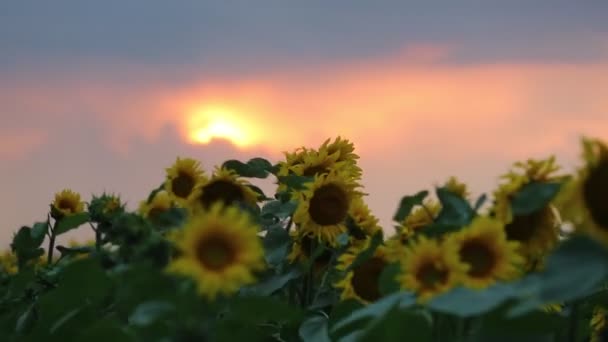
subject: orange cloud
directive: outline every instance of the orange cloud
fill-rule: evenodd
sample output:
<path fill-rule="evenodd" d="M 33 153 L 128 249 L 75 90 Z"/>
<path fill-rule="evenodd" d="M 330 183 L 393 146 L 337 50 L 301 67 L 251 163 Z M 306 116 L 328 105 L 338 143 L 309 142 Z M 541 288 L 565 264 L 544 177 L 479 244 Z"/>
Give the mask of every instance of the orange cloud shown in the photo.
<path fill-rule="evenodd" d="M 68 120 L 65 113 L 87 112 L 105 129 L 108 145 L 127 154 L 130 143 L 137 140 L 151 141 L 157 139 L 165 127 L 175 126 L 185 143 L 206 143 L 215 138 L 227 139 L 244 149 L 263 147 L 276 153 L 302 145 L 317 145 L 327 137 L 340 134 L 354 140 L 362 154 L 391 151 L 397 153 L 444 153 L 446 158 L 461 158 L 463 153 L 474 154 L 495 151 L 511 158 L 520 158 L 525 155 L 559 150 L 583 133 L 606 137 L 608 125 L 604 119 L 608 101 L 601 89 L 608 89 L 608 59 L 604 62 L 580 64 L 508 63 L 482 64 L 457 64 L 449 62 L 449 47 L 421 45 L 392 56 L 327 66 L 268 72 L 239 79 L 209 78 L 186 84 L 169 86 L 158 81 L 123 83 L 117 81 L 130 72 L 129 79 L 149 79 L 145 70 L 120 70 L 113 76 L 89 74 L 60 82 L 51 82 L 30 88 L 26 84 L 13 88 L 10 97 L 15 111 L 56 113 L 57 118 Z"/>

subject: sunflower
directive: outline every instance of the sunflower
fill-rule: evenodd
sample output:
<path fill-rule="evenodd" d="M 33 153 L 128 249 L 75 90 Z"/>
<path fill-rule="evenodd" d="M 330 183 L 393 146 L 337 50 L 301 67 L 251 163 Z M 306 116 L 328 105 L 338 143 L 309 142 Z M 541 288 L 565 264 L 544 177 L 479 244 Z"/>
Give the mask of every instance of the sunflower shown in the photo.
<path fill-rule="evenodd" d="M 398 229 L 396 233 L 389 237 L 385 242 L 386 249 L 387 253 L 387 257 L 390 262 L 396 262 L 401 260 L 405 256 L 406 246 L 408 243 L 412 241 L 412 234 L 410 230 L 402 229 Z"/>
<path fill-rule="evenodd" d="M 191 158 L 182 158 L 178 157 L 176 161 L 171 167 L 166 169 L 166 179 L 164 187 L 168 193 L 172 195 L 178 204 L 184 207 L 189 207 L 192 201 L 197 197 L 199 188 L 207 181 L 199 162 Z"/>
<path fill-rule="evenodd" d="M 203 296 L 211 300 L 215 299 L 219 295 L 229 295 L 235 293 L 241 286 L 249 284 L 255 281 L 255 272 L 264 269 L 264 251 L 258 235 L 258 227 L 253 224 L 249 216 L 235 207 L 226 207 L 221 203 L 214 203 L 209 210 L 199 215 L 191 217 L 184 227 L 170 236 L 181 254 L 167 266 L 167 271 L 171 273 L 188 276 L 196 281 L 198 292 Z"/>
<path fill-rule="evenodd" d="M 608 194 L 608 145 L 596 139 L 582 138 L 584 166 L 578 170 L 576 177 L 568 182 L 560 193 L 556 201 L 565 220 L 572 222 L 578 230 L 589 234 L 595 238 L 608 244 L 608 202 L 605 198 Z"/>
<path fill-rule="evenodd" d="M 84 204 L 81 200 L 80 194 L 68 189 L 67 189 L 55 194 L 55 198 L 51 206 L 51 215 L 56 219 L 60 219 L 67 216 L 84 212 Z"/>
<path fill-rule="evenodd" d="M 0 273 L 13 274 L 17 273 L 18 269 L 17 264 L 17 256 L 13 253 L 12 252 L 7 250 L 0 254 Z"/>
<path fill-rule="evenodd" d="M 238 203 L 245 203 L 252 206 L 256 206 L 258 195 L 250 187 L 248 182 L 240 178 L 234 170 L 220 167 L 216 167 L 212 177 L 208 182 L 201 187 L 198 202 L 195 207 L 201 209 L 207 209 L 217 202 L 221 202 L 225 205 L 232 205 Z"/>
<path fill-rule="evenodd" d="M 297 231 L 291 231 L 290 235 L 293 241 L 292 247 L 287 259 L 290 263 L 298 262 L 303 263 L 308 262 L 315 247 L 314 243 L 316 242 L 314 238 L 309 235 L 303 234 Z M 332 249 L 325 246 L 325 250 L 318 256 L 315 259 L 313 267 L 313 273 L 316 275 L 321 274 L 329 265 L 331 261 L 333 253 Z"/>
<path fill-rule="evenodd" d="M 507 240 L 503 224 L 499 221 L 486 217 L 477 217 L 469 226 L 455 233 L 448 235 L 444 243 L 444 248 L 449 249 L 451 253 L 458 255 L 459 261 L 465 265 L 464 272 L 458 273 L 458 281 L 471 288 L 484 288 L 500 280 L 511 280 L 519 274 L 519 266 L 525 262 L 524 258 L 517 253 L 519 243 Z"/>
<path fill-rule="evenodd" d="M 387 256 L 386 246 L 379 245 L 374 252 L 374 255 L 357 266 L 346 274 L 344 278 L 334 284 L 335 287 L 342 290 L 341 295 L 341 300 L 354 299 L 366 304 L 377 301 L 381 296 L 379 288 L 379 279 L 384 269 L 389 263 Z M 358 255 L 369 247 L 369 239 L 367 239 L 365 244 L 352 246 L 343 254 L 339 257 L 336 269 L 340 271 L 345 271 L 354 261 Z"/>
<path fill-rule="evenodd" d="M 507 180 L 494 193 L 495 199 L 494 206 L 491 210 L 495 217 L 505 223 L 505 228 L 508 240 L 520 242 L 520 253 L 527 258 L 538 258 L 543 256 L 555 246 L 559 239 L 559 228 L 560 224 L 559 215 L 554 205 L 550 203 L 537 211 L 524 215 L 514 215 L 511 206 L 511 200 L 515 194 L 528 184 L 535 182 L 550 183 L 563 181 L 566 177 L 554 175 L 559 168 L 555 163 L 555 158 L 551 157 L 545 160 L 529 160 L 525 163 L 516 163 L 515 168 L 501 178 Z"/>
<path fill-rule="evenodd" d="M 359 185 L 347 176 L 343 174 L 335 172 L 315 176 L 314 182 L 306 184 L 306 189 L 293 192 L 293 198 L 297 200 L 298 205 L 293 216 L 293 221 L 305 235 L 309 234 L 326 243 L 331 246 L 337 246 L 337 236 L 347 231 L 345 222 L 352 207 L 353 199 L 362 194 L 356 190 Z"/>
<path fill-rule="evenodd" d="M 162 223 L 161 215 L 166 212 L 175 207 L 174 197 L 170 195 L 167 191 L 162 190 L 155 193 L 150 202 L 146 201 L 140 202 L 139 210 L 139 214 L 143 217 L 156 224 Z"/>
<path fill-rule="evenodd" d="M 590 321 L 590 325 L 592 332 L 590 341 L 595 342 L 604 341 L 603 337 L 606 335 L 607 319 L 607 310 L 602 307 L 598 306 L 594 308 L 592 317 Z"/>
<path fill-rule="evenodd" d="M 405 249 L 401 263 L 402 273 L 398 276 L 398 280 L 403 288 L 416 292 L 420 302 L 424 302 L 435 296 L 452 288 L 456 283 L 458 274 L 464 270 L 464 265 L 458 261 L 459 257 L 453 250 L 442 248 L 441 244 L 437 241 L 420 236 Z"/>
<path fill-rule="evenodd" d="M 401 223 L 397 230 L 402 231 L 411 236 L 426 227 L 432 224 L 441 210 L 441 204 L 434 200 L 426 199 L 423 204 L 414 206 L 411 211 Z"/>
<path fill-rule="evenodd" d="M 444 185 L 445 188 L 452 193 L 457 195 L 463 198 L 464 199 L 468 199 L 470 195 L 470 193 L 466 184 L 461 182 L 455 177 L 450 177 L 446 183 Z"/>
<path fill-rule="evenodd" d="M 369 237 L 372 236 L 378 232 L 382 233 L 382 229 L 379 225 L 379 220 L 372 213 L 362 197 L 358 196 L 353 199 L 349 215 L 355 227 L 348 227 L 349 235 L 351 239 L 351 243 L 356 243 L 364 241 Z"/>
<path fill-rule="evenodd" d="M 318 150 L 308 150 L 303 154 L 301 162 L 295 165 L 290 168 L 293 174 L 300 176 L 306 176 L 311 177 L 319 175 L 327 174 L 335 170 L 344 174 L 344 175 L 353 179 L 360 179 L 361 171 L 355 164 L 347 160 L 339 161 L 340 155 L 339 151 L 332 154 L 331 155 L 327 148 L 323 147 Z"/>

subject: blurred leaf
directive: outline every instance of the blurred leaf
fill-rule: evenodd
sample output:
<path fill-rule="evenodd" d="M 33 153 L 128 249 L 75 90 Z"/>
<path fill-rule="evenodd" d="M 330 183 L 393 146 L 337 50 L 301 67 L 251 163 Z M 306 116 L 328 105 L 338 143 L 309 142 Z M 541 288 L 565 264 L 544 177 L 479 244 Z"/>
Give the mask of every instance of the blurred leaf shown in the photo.
<path fill-rule="evenodd" d="M 560 191 L 561 183 L 534 182 L 530 182 L 522 187 L 514 196 L 511 201 L 512 210 L 514 215 L 520 216 L 532 214 L 546 206 L 555 196 Z"/>
<path fill-rule="evenodd" d="M 257 197 L 258 201 L 271 200 L 271 198 L 267 197 L 263 190 L 257 186 L 250 184 L 246 185 L 257 194 Z"/>
<path fill-rule="evenodd" d="M 379 290 L 382 295 L 386 295 L 394 293 L 400 291 L 400 285 L 396 278 L 400 274 L 401 270 L 401 266 L 399 262 L 395 262 L 387 265 L 383 270 L 380 276 L 379 281 Z"/>
<path fill-rule="evenodd" d="M 304 312 L 299 308 L 290 305 L 273 297 L 249 296 L 243 297 L 236 297 L 231 300 L 227 315 L 231 319 L 236 319 L 243 322 L 252 323 L 283 322 L 290 322 L 302 320 Z"/>
<path fill-rule="evenodd" d="M 466 200 L 460 196 L 451 192 L 445 188 L 437 188 L 436 193 L 441 203 L 441 211 L 436 219 L 436 223 L 441 225 L 461 227 L 469 224 L 475 214 L 474 210 Z"/>
<path fill-rule="evenodd" d="M 329 342 L 331 341 L 328 334 L 328 320 L 326 316 L 320 315 L 316 315 L 309 318 L 300 326 L 299 335 L 303 341 L 325 342 Z"/>
<path fill-rule="evenodd" d="M 54 235 L 58 236 L 66 232 L 79 227 L 81 225 L 89 221 L 90 218 L 88 212 L 84 212 L 66 216 L 57 221 L 54 228 Z"/>
<path fill-rule="evenodd" d="M 266 252 L 265 256 L 267 261 L 270 265 L 277 265 L 284 261 L 289 251 L 289 248 L 291 244 L 291 238 L 286 230 L 278 227 L 267 229 L 267 233 L 264 238 L 263 243 Z"/>
<path fill-rule="evenodd" d="M 20 334 L 24 334 L 31 329 L 36 320 L 35 307 L 36 303 L 31 303 L 27 308 L 19 317 L 16 324 L 15 331 Z"/>
<path fill-rule="evenodd" d="M 487 195 L 484 193 L 477 199 L 473 208 L 475 212 L 478 212 L 485 203 L 487 199 Z"/>
<path fill-rule="evenodd" d="M 410 307 L 414 305 L 416 301 L 414 294 L 407 292 L 398 292 L 382 298 L 375 302 L 357 310 L 353 311 L 343 319 L 332 326 L 332 331 L 337 331 L 361 320 L 372 318 L 382 317 L 390 312 L 394 308 L 402 308 L 402 309 Z"/>
<path fill-rule="evenodd" d="M 173 304 L 169 302 L 165 301 L 154 300 L 152 301 L 144 302 L 136 307 L 134 311 L 129 317 L 129 323 L 136 326 L 147 326 L 151 324 L 165 316 L 174 312 L 175 308 Z"/>
<path fill-rule="evenodd" d="M 422 342 L 427 341 L 432 341 L 432 333 L 431 320 L 429 316 L 420 311 L 405 310 L 393 307 L 388 313 L 373 320 L 366 325 L 361 335 L 357 336 L 357 341 L 380 341 L 387 342 L 418 341 Z"/>
<path fill-rule="evenodd" d="M 31 232 L 31 236 L 34 242 L 39 246 L 42 244 L 45 238 L 48 231 L 48 222 L 46 221 L 44 222 L 38 222 L 33 225 Z"/>
<path fill-rule="evenodd" d="M 223 163 L 222 167 L 233 170 L 239 175 L 243 177 L 256 178 L 266 178 L 270 172 L 273 168 L 272 164 L 266 160 L 262 158 L 253 158 L 246 163 L 236 160 L 229 160 Z"/>
<path fill-rule="evenodd" d="M 444 294 L 439 295 L 428 302 L 427 306 L 431 309 L 440 312 L 450 314 L 461 317 L 467 317 L 479 315 L 489 311 L 497 307 L 506 301 L 518 295 L 515 285 L 508 283 L 499 283 L 483 290 L 478 290 L 461 287 L 457 287 Z"/>
<path fill-rule="evenodd" d="M 80 334 L 75 337 L 73 341 L 102 342 L 134 342 L 138 340 L 129 335 L 122 326 L 120 322 L 113 318 L 103 318 L 95 321 L 92 325 L 80 330 Z"/>
<path fill-rule="evenodd" d="M 514 339 L 527 335 L 529 336 L 534 335 L 538 336 L 547 335 L 555 335 L 568 326 L 568 319 L 562 315 L 543 312 L 538 310 L 516 318 L 511 318 L 505 317 L 505 310 L 500 310 L 483 316 L 481 319 L 481 329 L 478 333 L 490 340 L 492 336 L 497 336 L 510 337 Z"/>
<path fill-rule="evenodd" d="M 289 189 L 296 190 L 302 190 L 306 188 L 306 184 L 312 183 L 314 181 L 314 177 L 303 176 L 291 175 L 285 176 L 278 176 L 279 182 L 286 185 Z"/>
<path fill-rule="evenodd" d="M 284 219 L 290 217 L 294 212 L 297 207 L 297 203 L 293 201 L 283 202 L 278 200 L 274 200 L 269 202 L 262 207 L 261 214 L 262 216 L 267 215 L 272 215 L 280 219 Z"/>
<path fill-rule="evenodd" d="M 301 270 L 295 267 L 294 267 L 285 273 L 281 274 L 274 274 L 258 283 L 254 285 L 241 289 L 241 293 L 249 295 L 269 296 L 278 290 L 284 287 L 288 282 L 301 276 L 302 274 Z"/>
<path fill-rule="evenodd" d="M 608 250 L 597 242 L 586 236 L 574 236 L 561 244 L 547 259 L 544 270 L 533 277 L 528 277 L 526 282 L 522 282 L 521 287 L 525 285 L 530 294 L 524 298 L 511 310 L 510 314 L 516 316 L 532 311 L 544 304 L 576 300 L 589 295 L 600 289 L 601 285 L 608 279 Z"/>
<path fill-rule="evenodd" d="M 28 261 L 39 258 L 40 256 L 44 254 L 44 249 L 38 247 L 41 245 L 42 241 L 36 240 L 32 237 L 32 229 L 23 225 L 19 230 L 14 236 L 11 244 L 11 248 L 16 255 L 18 260 L 19 269 L 21 269 L 26 265 Z"/>
<path fill-rule="evenodd" d="M 373 235 L 368 248 L 358 254 L 351 264 L 346 268 L 344 272 L 348 272 L 352 270 L 360 265 L 369 259 L 372 258 L 378 246 L 383 243 L 383 235 L 379 232 Z"/>
<path fill-rule="evenodd" d="M 427 196 L 429 192 L 427 191 L 421 191 L 416 194 L 412 196 L 404 196 L 401 200 L 397 211 L 393 218 L 394 221 L 400 222 L 404 220 L 410 213 L 414 206 L 418 205 L 422 205 L 423 201 Z"/>

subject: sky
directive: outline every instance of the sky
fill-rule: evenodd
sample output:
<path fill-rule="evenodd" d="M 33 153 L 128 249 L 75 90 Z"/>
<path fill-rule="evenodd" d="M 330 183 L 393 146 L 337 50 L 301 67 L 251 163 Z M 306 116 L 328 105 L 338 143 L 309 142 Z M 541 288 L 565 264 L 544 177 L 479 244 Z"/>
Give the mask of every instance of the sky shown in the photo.
<path fill-rule="evenodd" d="M 210 1 L 110 0 L 98 2 L 69 0 L 57 2 L 7 1 L 0 3 L 0 188 L 0 247 L 6 247 L 17 228 L 44 220 L 54 193 L 68 187 L 81 193 L 85 200 L 104 191 L 121 195 L 132 210 L 163 180 L 165 170 L 178 156 L 197 158 L 208 172 L 225 160 L 263 157 L 277 163 L 285 152 L 303 145 L 313 147 L 339 135 L 354 142 L 363 172 L 366 201 L 388 232 L 392 232 L 392 217 L 401 196 L 432 188 L 454 175 L 467 183 L 475 196 L 493 191 L 500 177 L 515 161 L 555 155 L 568 172 L 578 164 L 580 136 L 586 135 L 608 139 L 608 1 L 517 1 L 503 2 L 463 1 L 451 6 L 431 1 L 259 1 Z M 230 136 L 224 139 L 203 134 L 208 125 Z M 259 184 L 272 191 L 272 179 Z"/>

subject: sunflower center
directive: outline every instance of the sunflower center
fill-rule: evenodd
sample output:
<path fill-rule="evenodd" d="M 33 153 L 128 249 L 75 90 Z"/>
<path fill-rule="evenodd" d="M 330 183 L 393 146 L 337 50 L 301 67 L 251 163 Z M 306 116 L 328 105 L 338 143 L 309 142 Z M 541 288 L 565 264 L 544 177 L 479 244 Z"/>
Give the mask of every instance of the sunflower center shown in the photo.
<path fill-rule="evenodd" d="M 210 207 L 214 203 L 220 201 L 224 204 L 228 205 L 238 201 L 244 201 L 244 194 L 242 188 L 233 182 L 222 180 L 216 180 L 204 186 L 200 200 L 204 207 Z"/>
<path fill-rule="evenodd" d="M 471 277 L 483 277 L 490 274 L 495 265 L 496 261 L 495 254 L 489 249 L 487 244 L 480 240 L 472 240 L 464 243 L 459 252 L 461 261 L 471 266 L 468 273 Z"/>
<path fill-rule="evenodd" d="M 527 215 L 515 216 L 512 222 L 506 225 L 505 227 L 507 239 L 513 241 L 518 241 L 524 243 L 532 239 L 542 223 L 543 219 L 546 217 L 547 211 L 551 208 L 546 207 L 537 211 Z"/>
<path fill-rule="evenodd" d="M 334 184 L 329 184 L 321 187 L 315 191 L 310 201 L 309 214 L 314 222 L 320 225 L 334 225 L 343 222 L 347 215 L 349 203 L 347 194 L 338 186 Z"/>
<path fill-rule="evenodd" d="M 72 212 L 74 211 L 74 206 L 73 202 L 68 199 L 61 199 L 58 204 L 58 208 L 61 209 L 68 210 Z"/>
<path fill-rule="evenodd" d="M 198 243 L 196 251 L 196 255 L 201 264 L 207 268 L 214 271 L 222 271 L 227 267 L 234 263 L 237 255 L 235 247 L 226 237 L 217 235 L 215 236 L 209 236 L 201 239 Z"/>
<path fill-rule="evenodd" d="M 325 165 L 319 164 L 321 165 L 317 165 L 306 168 L 303 172 L 303 176 L 311 177 L 316 175 L 319 174 L 323 174 L 328 173 L 328 169 Z"/>
<path fill-rule="evenodd" d="M 593 221 L 603 229 L 608 230 L 608 201 L 605 199 L 608 194 L 608 159 L 603 159 L 598 166 L 592 169 L 585 182 L 583 185 L 583 197 L 587 208 Z"/>
<path fill-rule="evenodd" d="M 187 198 L 191 193 L 195 185 L 195 181 L 193 177 L 188 174 L 183 172 L 179 172 L 178 176 L 173 179 L 171 184 L 173 193 L 177 196 L 181 198 Z"/>
<path fill-rule="evenodd" d="M 416 274 L 416 278 L 421 284 L 424 289 L 434 289 L 447 282 L 448 278 L 448 271 L 441 269 L 437 267 L 434 261 L 429 261 L 421 266 L 418 270 Z"/>
<path fill-rule="evenodd" d="M 386 265 L 385 261 L 378 257 L 372 257 L 354 269 L 351 283 L 356 294 L 363 299 L 370 302 L 375 301 L 381 297 L 379 289 L 379 279 L 382 272 Z"/>

